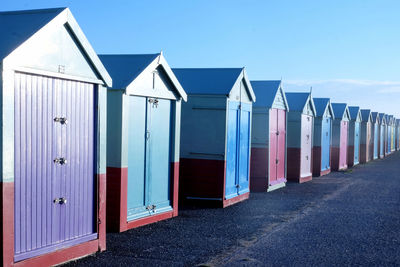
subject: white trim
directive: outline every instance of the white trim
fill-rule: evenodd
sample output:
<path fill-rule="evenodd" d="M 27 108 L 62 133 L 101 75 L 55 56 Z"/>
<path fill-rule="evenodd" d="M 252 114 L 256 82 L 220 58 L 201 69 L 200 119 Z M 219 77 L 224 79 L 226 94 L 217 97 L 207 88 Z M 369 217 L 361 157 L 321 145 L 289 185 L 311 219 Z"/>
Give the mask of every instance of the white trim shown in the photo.
<path fill-rule="evenodd" d="M 9 69 L 14 70 L 12 71 L 19 72 L 33 74 L 51 77 L 63 79 L 68 80 L 78 81 L 85 82 L 102 85 L 106 86 L 103 80 L 94 79 L 81 77 L 70 75 L 59 73 L 31 68 L 23 67 L 10 67 Z"/>

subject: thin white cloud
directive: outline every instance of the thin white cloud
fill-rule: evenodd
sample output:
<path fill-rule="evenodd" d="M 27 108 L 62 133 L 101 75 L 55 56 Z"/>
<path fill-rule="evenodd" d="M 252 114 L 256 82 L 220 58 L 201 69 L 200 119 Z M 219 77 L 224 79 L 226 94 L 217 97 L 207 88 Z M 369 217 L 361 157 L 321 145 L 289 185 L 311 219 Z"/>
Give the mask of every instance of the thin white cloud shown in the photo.
<path fill-rule="evenodd" d="M 350 85 L 367 86 L 400 86 L 400 81 L 387 81 L 367 80 L 345 79 L 333 79 L 329 80 L 287 80 L 283 83 L 287 84 L 299 86 L 310 86 L 322 84 L 346 84 Z"/>

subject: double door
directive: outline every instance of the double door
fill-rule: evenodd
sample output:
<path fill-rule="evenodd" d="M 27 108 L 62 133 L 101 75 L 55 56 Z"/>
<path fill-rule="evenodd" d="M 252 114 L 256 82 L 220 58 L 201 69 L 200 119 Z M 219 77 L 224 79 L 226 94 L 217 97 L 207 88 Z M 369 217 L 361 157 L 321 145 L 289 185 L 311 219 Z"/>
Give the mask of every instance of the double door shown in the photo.
<path fill-rule="evenodd" d="M 359 158 L 360 152 L 359 154 L 360 144 L 360 126 L 361 128 L 360 122 L 355 122 L 355 129 L 354 146 L 354 164 L 358 164 L 359 162 Z"/>
<path fill-rule="evenodd" d="M 312 175 L 311 172 L 311 167 L 312 145 L 312 139 L 313 121 L 313 117 L 311 116 L 302 114 L 301 123 L 301 150 L 300 155 L 301 153 L 300 165 L 301 163 L 300 170 L 300 177 L 306 177 Z"/>
<path fill-rule="evenodd" d="M 136 96 L 127 96 L 128 108 L 127 116 L 128 160 L 127 218 L 128 221 L 155 214 L 172 210 L 171 201 L 170 156 L 171 132 L 171 100 Z"/>
<path fill-rule="evenodd" d="M 250 150 L 250 137 L 251 117 L 252 105 L 247 103 L 230 101 L 228 102 L 227 123 L 226 173 L 225 190 L 225 199 L 232 198 L 244 193 L 249 192 L 249 172 Z"/>
<path fill-rule="evenodd" d="M 384 131 L 385 127 L 384 125 L 380 125 L 380 137 L 379 144 L 380 156 L 383 156 L 384 155 L 385 137 Z"/>
<path fill-rule="evenodd" d="M 379 138 L 378 134 L 379 134 L 378 128 L 378 124 L 376 122 L 374 125 L 374 138 L 373 145 L 374 149 L 373 156 L 374 154 L 374 159 L 378 158 L 378 136 Z"/>
<path fill-rule="evenodd" d="M 323 118 L 322 121 L 322 136 L 321 140 L 322 145 L 321 148 L 321 158 L 322 156 L 321 163 L 321 171 L 324 171 L 330 169 L 330 157 L 331 137 L 331 118 Z"/>
<path fill-rule="evenodd" d="M 269 137 L 269 185 L 271 186 L 279 182 L 285 178 L 285 159 L 286 137 L 286 111 L 279 109 L 270 109 L 269 118 L 269 130 L 270 128 Z"/>
<path fill-rule="evenodd" d="M 94 217 L 95 211 L 95 123 L 95 85 L 86 83 L 20 73 L 15 73 L 15 153 L 14 157 L 15 183 L 15 261 L 18 261 L 96 238 Z"/>

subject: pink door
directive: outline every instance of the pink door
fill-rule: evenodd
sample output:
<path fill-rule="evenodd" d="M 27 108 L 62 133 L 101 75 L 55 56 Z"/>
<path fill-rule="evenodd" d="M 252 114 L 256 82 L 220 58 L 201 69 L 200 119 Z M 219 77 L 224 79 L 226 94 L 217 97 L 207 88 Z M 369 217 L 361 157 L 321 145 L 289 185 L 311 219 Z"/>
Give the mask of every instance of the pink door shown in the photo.
<path fill-rule="evenodd" d="M 278 110 L 278 133 L 277 156 L 277 179 L 281 179 L 285 178 L 285 162 L 286 140 L 286 111 L 284 110 Z"/>
<path fill-rule="evenodd" d="M 339 169 L 346 168 L 347 166 L 346 161 L 347 163 L 347 151 L 348 133 L 348 122 L 346 121 L 342 121 L 341 123 L 340 142 L 340 148 L 339 165 Z"/>
<path fill-rule="evenodd" d="M 269 184 L 272 185 L 276 183 L 277 179 L 277 166 L 276 162 L 277 158 L 277 154 L 278 134 L 278 125 L 277 121 L 278 115 L 278 110 L 276 109 L 272 109 L 270 110 L 269 121 L 270 119 L 269 124 L 270 129 L 269 136 L 270 134 L 269 149 Z"/>
<path fill-rule="evenodd" d="M 302 115 L 302 121 L 301 125 L 302 129 L 301 144 L 301 165 L 300 176 L 302 177 L 306 177 L 311 175 L 311 164 L 312 136 L 312 117 L 307 115 Z"/>

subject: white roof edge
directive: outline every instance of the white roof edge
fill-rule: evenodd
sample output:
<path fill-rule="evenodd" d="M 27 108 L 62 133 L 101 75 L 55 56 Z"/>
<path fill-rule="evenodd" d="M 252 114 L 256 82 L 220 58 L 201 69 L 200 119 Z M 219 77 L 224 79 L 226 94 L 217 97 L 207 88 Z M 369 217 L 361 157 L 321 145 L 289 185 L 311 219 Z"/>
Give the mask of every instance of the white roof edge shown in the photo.
<path fill-rule="evenodd" d="M 65 21 L 69 26 L 72 30 L 75 36 L 86 53 L 89 59 L 98 72 L 102 79 L 108 87 L 112 87 L 112 79 L 96 53 L 86 37 L 77 22 L 68 7 L 56 17 L 65 16 Z"/>
<path fill-rule="evenodd" d="M 256 102 L 256 97 L 252 87 L 251 84 L 244 67 L 243 67 L 241 72 L 240 74 L 233 85 L 228 95 L 231 94 L 232 89 L 243 79 L 248 89 L 248 93 L 252 102 Z"/>
<path fill-rule="evenodd" d="M 286 98 L 286 94 L 283 88 L 282 81 L 280 81 L 279 86 L 274 99 L 275 101 L 276 96 L 279 91 L 281 91 L 282 95 L 283 95 L 284 103 L 286 107 L 286 111 L 289 112 L 289 105 Z"/>

